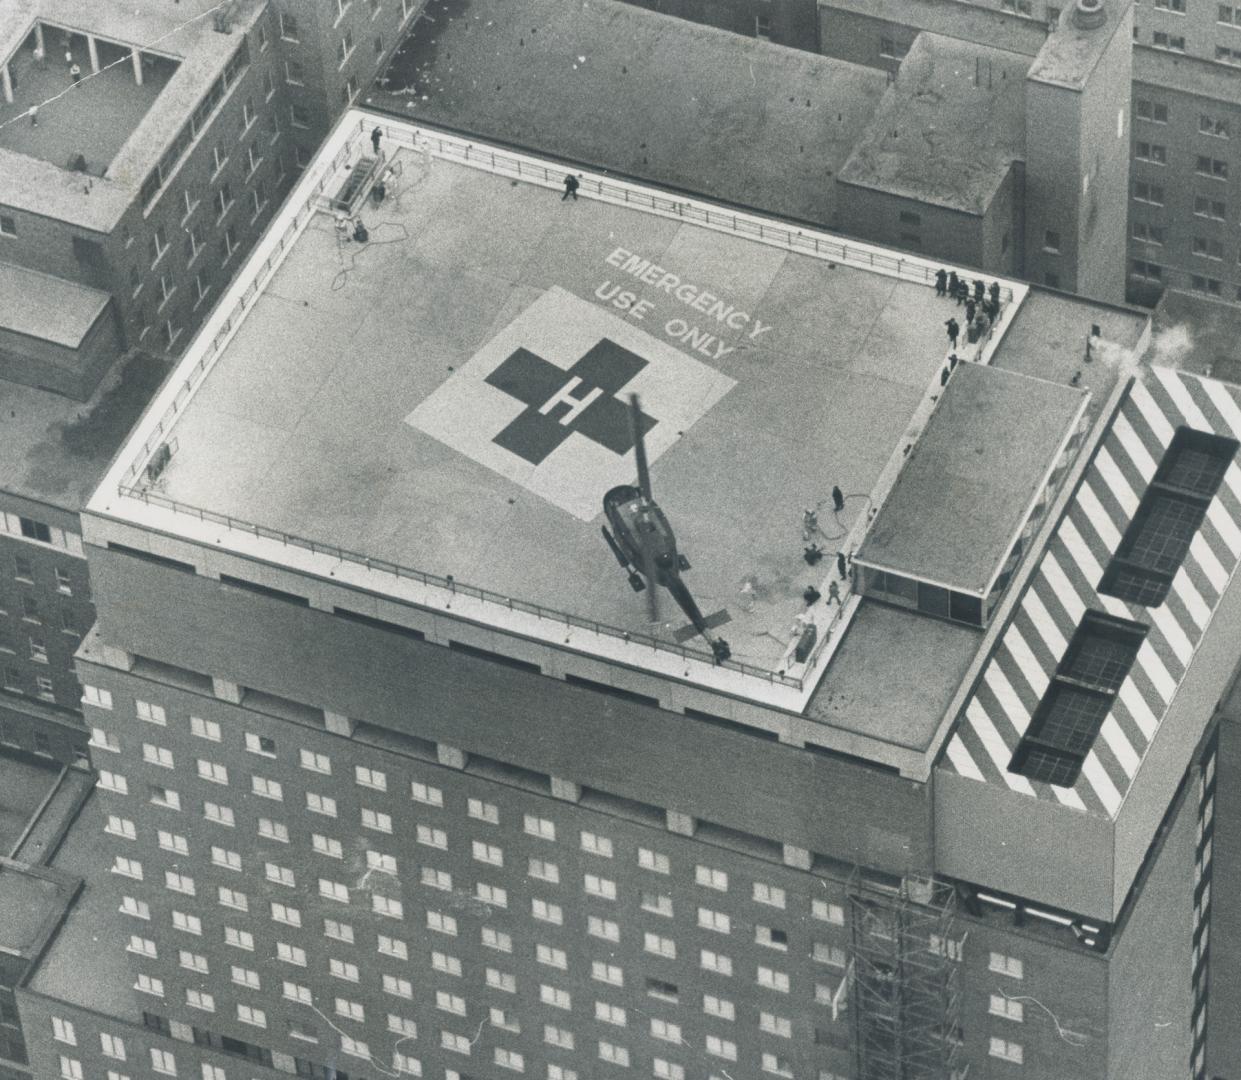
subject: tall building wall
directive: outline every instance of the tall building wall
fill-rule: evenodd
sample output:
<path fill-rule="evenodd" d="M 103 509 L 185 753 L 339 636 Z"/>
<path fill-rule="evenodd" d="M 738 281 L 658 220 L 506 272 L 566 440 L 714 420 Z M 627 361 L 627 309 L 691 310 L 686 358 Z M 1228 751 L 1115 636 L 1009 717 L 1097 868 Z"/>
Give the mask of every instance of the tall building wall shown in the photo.
<path fill-rule="evenodd" d="M 762 37 L 779 44 L 811 51 L 817 51 L 817 0 L 707 0 L 625 0 L 644 8 L 706 24 L 747 36 Z"/>

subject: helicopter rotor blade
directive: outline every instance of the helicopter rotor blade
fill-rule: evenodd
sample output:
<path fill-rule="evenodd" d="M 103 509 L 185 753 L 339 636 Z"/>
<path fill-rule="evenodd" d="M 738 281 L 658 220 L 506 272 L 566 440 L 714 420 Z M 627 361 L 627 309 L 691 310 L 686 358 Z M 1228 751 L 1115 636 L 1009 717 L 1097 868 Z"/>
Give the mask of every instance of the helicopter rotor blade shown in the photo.
<path fill-rule="evenodd" d="M 645 500 L 652 501 L 652 497 L 649 472 L 644 443 L 644 438 L 640 422 L 641 413 L 638 395 L 635 393 L 630 396 L 630 417 L 631 435 L 634 445 L 635 457 L 637 469 L 638 486 Z"/>
<path fill-rule="evenodd" d="M 646 516 L 646 511 L 640 511 L 638 522 L 638 534 L 643 560 L 642 571 L 647 580 L 647 594 L 648 616 L 651 623 L 657 623 L 659 619 L 659 579 L 654 557 L 648 543 L 644 543 L 641 538 L 643 534 L 641 524 Z"/>

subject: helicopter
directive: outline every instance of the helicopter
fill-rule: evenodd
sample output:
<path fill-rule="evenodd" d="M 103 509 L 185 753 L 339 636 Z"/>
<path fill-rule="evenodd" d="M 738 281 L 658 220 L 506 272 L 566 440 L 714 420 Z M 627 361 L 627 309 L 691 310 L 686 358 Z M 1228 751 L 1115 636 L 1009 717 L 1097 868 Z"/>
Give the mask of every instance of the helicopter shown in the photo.
<path fill-rule="evenodd" d="M 665 514 L 653 498 L 643 436 L 638 395 L 630 395 L 630 424 L 636 459 L 638 486 L 620 484 L 607 491 L 603 499 L 604 512 L 611 531 L 605 525 L 601 527 L 602 535 L 622 568 L 627 572 L 629 585 L 636 592 L 646 591 L 651 622 L 658 621 L 658 585 L 666 588 L 696 630 L 710 646 L 717 664 L 729 659 L 732 651 L 725 640 L 712 634 L 700 610 L 680 575 L 691 568 L 688 559 L 677 551 L 675 536 Z"/>

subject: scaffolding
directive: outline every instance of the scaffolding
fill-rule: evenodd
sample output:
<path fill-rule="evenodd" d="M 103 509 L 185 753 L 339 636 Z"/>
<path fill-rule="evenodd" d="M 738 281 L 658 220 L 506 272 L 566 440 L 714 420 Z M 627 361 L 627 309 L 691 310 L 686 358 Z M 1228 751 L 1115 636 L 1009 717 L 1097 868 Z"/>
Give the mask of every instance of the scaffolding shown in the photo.
<path fill-rule="evenodd" d="M 962 943 L 953 936 L 956 894 L 951 887 L 928 878 L 908 878 L 887 885 L 858 870 L 850 881 L 852 1000 L 851 1005 L 857 1080 L 954 1080 L 962 1075 L 957 1061 L 960 1039 L 959 963 Z"/>

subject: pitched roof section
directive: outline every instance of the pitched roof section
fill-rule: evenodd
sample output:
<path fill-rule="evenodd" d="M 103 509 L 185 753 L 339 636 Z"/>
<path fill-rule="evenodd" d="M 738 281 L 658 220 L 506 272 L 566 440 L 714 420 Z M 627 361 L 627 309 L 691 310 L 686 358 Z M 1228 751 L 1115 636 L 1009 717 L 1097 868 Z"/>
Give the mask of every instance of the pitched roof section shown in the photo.
<path fill-rule="evenodd" d="M 981 782 L 1004 785 L 1015 792 L 1114 818 L 1241 557 L 1241 465 L 1234 459 L 1178 574 L 1165 604 L 1149 609 L 1097 593 L 1098 584 L 1178 426 L 1241 438 L 1241 388 L 1158 366 L 1144 371 L 1130 390 L 1048 546 L 1020 604 L 961 717 L 940 767 Z M 1151 628 L 1073 788 L 1054 787 L 1008 771 L 1009 762 L 1075 631 L 1088 609 L 1147 624 Z"/>

